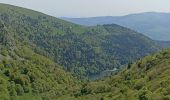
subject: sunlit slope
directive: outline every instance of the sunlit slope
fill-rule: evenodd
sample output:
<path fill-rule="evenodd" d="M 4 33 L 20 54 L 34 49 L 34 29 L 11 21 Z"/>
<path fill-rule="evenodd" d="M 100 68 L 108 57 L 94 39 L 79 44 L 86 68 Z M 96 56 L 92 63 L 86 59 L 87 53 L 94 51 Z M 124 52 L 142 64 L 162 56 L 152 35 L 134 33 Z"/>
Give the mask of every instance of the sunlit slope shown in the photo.
<path fill-rule="evenodd" d="M 64 71 L 61 66 L 60 66 L 53 61 L 49 59 L 48 58 L 36 53 L 26 44 L 25 44 L 16 39 L 14 32 L 10 30 L 10 26 L 9 28 L 3 21 L 0 21 L 0 99 L 3 100 L 17 100 L 19 99 L 24 100 L 22 98 L 26 98 L 29 100 L 35 99 L 38 100 L 45 99 L 43 100 L 48 100 L 53 98 L 57 99 L 56 98 L 64 94 L 71 93 L 76 90 L 77 87 L 79 82 L 69 73 Z"/>
<path fill-rule="evenodd" d="M 170 87 L 170 49 L 167 49 L 159 53 L 148 56 L 132 64 L 130 64 L 124 69 L 120 72 L 119 72 L 115 75 L 109 78 L 108 78 L 94 82 L 86 83 L 88 84 L 83 85 L 81 90 L 76 94 L 75 95 L 76 98 L 81 100 L 82 98 L 84 99 L 88 99 L 93 98 L 93 100 L 103 99 L 110 100 L 126 100 L 124 99 L 131 100 L 169 100 L 170 98 L 170 91 L 169 93 Z"/>

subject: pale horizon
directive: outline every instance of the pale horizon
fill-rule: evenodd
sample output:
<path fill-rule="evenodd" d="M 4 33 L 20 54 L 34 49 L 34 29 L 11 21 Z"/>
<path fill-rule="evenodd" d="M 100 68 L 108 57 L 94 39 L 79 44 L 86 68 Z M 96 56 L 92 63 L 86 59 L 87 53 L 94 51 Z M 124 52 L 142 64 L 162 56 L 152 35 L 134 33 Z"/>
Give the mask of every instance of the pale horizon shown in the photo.
<path fill-rule="evenodd" d="M 3 3 L 13 5 L 30 9 L 44 13 L 52 16 L 59 17 L 70 17 L 75 18 L 88 17 L 107 16 L 122 16 L 130 14 L 142 13 L 147 12 L 169 13 L 170 13 L 170 8 L 169 3 L 170 5 L 170 0 L 164 0 L 164 2 L 161 1 L 163 0 L 149 0 L 151 1 L 145 0 L 138 0 L 140 1 L 132 0 L 125 0 L 127 1 L 122 0 L 116 1 L 118 0 L 94 0 L 92 1 L 88 0 L 84 1 L 80 0 L 69 0 L 71 1 L 65 0 L 28 0 L 30 1 L 26 0 L 0 0 L 0 3 Z"/>

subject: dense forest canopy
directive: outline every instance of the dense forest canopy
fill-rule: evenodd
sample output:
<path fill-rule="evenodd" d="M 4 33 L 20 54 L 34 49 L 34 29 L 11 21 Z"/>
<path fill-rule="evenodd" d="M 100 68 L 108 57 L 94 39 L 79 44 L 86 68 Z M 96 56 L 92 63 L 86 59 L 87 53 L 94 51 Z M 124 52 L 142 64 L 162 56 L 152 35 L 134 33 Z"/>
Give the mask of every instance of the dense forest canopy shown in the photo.
<path fill-rule="evenodd" d="M 159 81 L 158 77 L 163 78 L 167 73 L 163 72 L 168 68 L 169 50 L 142 59 L 140 58 L 160 50 L 160 48 L 154 41 L 147 37 L 130 29 L 115 24 L 107 25 L 101 25 L 90 27 L 86 27 L 67 22 L 45 14 L 27 9 L 4 4 L 0 4 L 0 99 L 5 100 L 45 100 L 58 99 L 65 100 L 78 99 L 80 100 L 93 98 L 97 100 L 106 98 L 111 99 L 123 99 L 127 97 L 132 98 L 128 95 L 134 94 L 132 99 L 141 98 L 151 98 L 156 95 L 162 98 L 168 98 L 169 88 L 167 88 L 168 81 L 165 77 L 165 83 L 157 83 L 156 85 L 165 86 L 165 91 L 156 86 L 151 87 L 152 83 Z M 106 79 L 93 82 L 82 80 L 88 78 L 103 71 L 116 68 L 128 64 L 127 68 L 117 73 L 116 75 Z M 141 59 L 135 63 L 130 64 L 138 59 Z M 158 93 L 153 91 L 153 89 L 157 89 Z M 155 70 L 159 70 L 163 73 L 159 73 Z M 147 82 L 147 84 L 141 84 L 139 83 Z M 158 67 L 163 65 L 162 69 Z M 165 61 L 167 63 L 160 63 Z M 159 92 L 164 91 L 163 94 Z M 145 92 L 146 88 L 148 92 Z"/>
<path fill-rule="evenodd" d="M 47 57 L 64 67 L 64 69 L 71 72 L 80 78 L 97 74 L 105 70 L 109 69 L 118 68 L 122 65 L 126 64 L 135 60 L 158 50 L 160 46 L 157 46 L 155 42 L 139 33 L 124 27 L 119 26 L 114 24 L 110 25 L 104 25 L 100 26 L 88 27 L 81 26 L 64 21 L 41 13 L 26 9 L 8 5 L 0 4 L 0 19 L 3 24 L 8 32 L 9 32 L 10 36 L 22 43 L 30 47 L 34 51 L 39 54 Z"/>
<path fill-rule="evenodd" d="M 138 61 L 128 65 L 124 69 L 117 73 L 113 76 L 100 80 L 93 82 L 91 82 L 84 84 L 76 94 L 74 94 L 73 100 L 77 100 L 75 99 L 81 100 L 82 98 L 86 100 L 93 98 L 93 100 L 169 100 L 170 98 L 170 74 L 170 65 L 169 67 L 170 61 L 170 49 L 167 49 L 159 53 L 144 57 L 143 59 L 138 60 Z"/>

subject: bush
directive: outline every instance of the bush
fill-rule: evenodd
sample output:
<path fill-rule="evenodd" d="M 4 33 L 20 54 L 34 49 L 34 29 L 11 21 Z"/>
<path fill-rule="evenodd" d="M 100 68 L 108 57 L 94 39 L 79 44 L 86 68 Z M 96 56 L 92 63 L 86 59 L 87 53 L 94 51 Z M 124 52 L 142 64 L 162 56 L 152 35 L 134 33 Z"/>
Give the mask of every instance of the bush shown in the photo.
<path fill-rule="evenodd" d="M 28 86 L 24 86 L 23 89 L 24 89 L 24 93 L 28 93 L 30 91 L 30 87 Z"/>
<path fill-rule="evenodd" d="M 9 70 L 5 70 L 4 74 L 9 77 L 11 74 Z"/>
<path fill-rule="evenodd" d="M 151 96 L 151 91 L 147 90 L 148 89 L 142 88 L 144 89 L 140 91 L 139 94 L 139 100 L 150 100 Z"/>
<path fill-rule="evenodd" d="M 19 94 L 19 96 L 23 95 L 24 91 L 23 87 L 19 84 L 16 84 L 15 89 L 17 93 L 18 96 Z"/>
<path fill-rule="evenodd" d="M 2 50 L 1 53 L 3 56 L 7 56 L 8 55 L 8 51 L 4 50 Z"/>

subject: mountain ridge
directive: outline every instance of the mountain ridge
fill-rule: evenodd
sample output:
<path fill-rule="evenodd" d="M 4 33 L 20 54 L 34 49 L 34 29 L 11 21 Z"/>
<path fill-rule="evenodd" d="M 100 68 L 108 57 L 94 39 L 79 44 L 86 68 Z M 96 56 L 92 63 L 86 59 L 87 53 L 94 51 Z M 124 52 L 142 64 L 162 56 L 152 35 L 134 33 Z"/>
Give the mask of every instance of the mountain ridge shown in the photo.
<path fill-rule="evenodd" d="M 99 17 L 81 18 L 61 18 L 68 21 L 73 22 L 77 24 L 91 26 L 99 24 L 99 25 L 108 24 L 113 24 L 113 23 L 126 27 L 130 28 L 139 32 L 155 40 L 165 41 L 169 41 L 170 40 L 169 31 L 169 27 L 168 29 L 169 24 L 169 20 L 168 19 L 170 15 L 170 13 L 152 12 L 148 12 L 144 13 L 130 14 L 129 15 L 121 16 L 109 16 Z"/>

